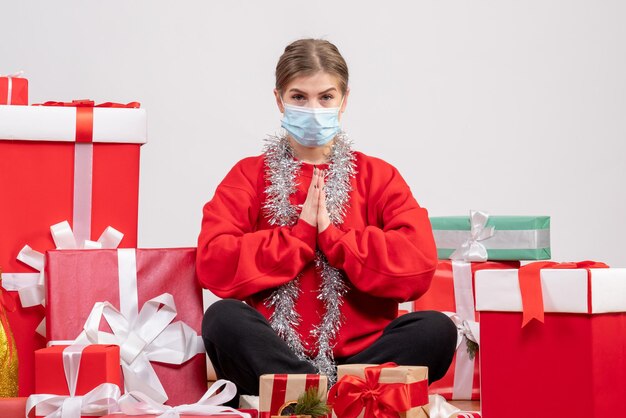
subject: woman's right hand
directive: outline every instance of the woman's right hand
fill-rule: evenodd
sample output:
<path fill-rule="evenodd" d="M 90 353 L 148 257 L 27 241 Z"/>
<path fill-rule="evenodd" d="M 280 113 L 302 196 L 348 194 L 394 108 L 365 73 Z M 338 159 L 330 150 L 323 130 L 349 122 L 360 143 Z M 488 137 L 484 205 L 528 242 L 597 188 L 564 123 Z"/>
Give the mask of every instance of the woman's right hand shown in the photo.
<path fill-rule="evenodd" d="M 302 206 L 302 209 L 300 214 L 300 218 L 312 226 L 317 228 L 317 222 L 320 192 L 323 185 L 323 179 L 321 171 L 316 166 L 313 171 L 313 176 L 309 188 L 306 199 Z"/>

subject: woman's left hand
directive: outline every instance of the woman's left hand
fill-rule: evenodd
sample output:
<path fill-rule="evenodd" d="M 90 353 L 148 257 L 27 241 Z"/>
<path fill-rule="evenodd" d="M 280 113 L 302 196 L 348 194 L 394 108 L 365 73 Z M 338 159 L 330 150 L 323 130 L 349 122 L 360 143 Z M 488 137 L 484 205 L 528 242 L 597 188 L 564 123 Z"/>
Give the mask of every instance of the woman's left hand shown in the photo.
<path fill-rule="evenodd" d="M 319 178 L 318 184 L 319 196 L 319 200 L 317 216 L 317 221 L 318 233 L 322 233 L 331 223 L 328 211 L 327 212 L 326 203 L 324 185 L 325 172 L 322 172 Z"/>

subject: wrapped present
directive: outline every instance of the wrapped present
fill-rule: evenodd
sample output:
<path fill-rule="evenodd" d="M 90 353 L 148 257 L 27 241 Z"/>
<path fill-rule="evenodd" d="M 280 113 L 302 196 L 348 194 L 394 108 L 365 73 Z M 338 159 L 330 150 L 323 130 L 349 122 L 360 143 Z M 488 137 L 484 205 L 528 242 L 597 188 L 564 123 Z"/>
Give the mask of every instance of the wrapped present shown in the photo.
<path fill-rule="evenodd" d="M 430 219 L 437 248 L 439 259 L 462 259 L 468 261 L 503 260 L 542 260 L 550 258 L 550 218 L 546 216 L 489 216 L 486 212 L 471 211 L 470 216 L 431 217 Z"/>
<path fill-rule="evenodd" d="M 84 415 L 104 415 L 117 410 L 117 403 L 120 396 L 121 376 L 119 364 L 120 348 L 113 345 L 94 345 L 88 346 L 72 345 L 51 347 L 39 350 L 35 353 L 36 371 L 36 394 L 28 398 L 26 408 L 27 413 L 35 409 L 38 417 L 56 414 L 65 418 L 79 418 Z"/>
<path fill-rule="evenodd" d="M 136 391 L 132 391 L 122 396 L 119 401 L 119 407 L 122 414 L 109 415 L 106 417 L 128 417 L 143 418 L 170 417 L 193 418 L 220 417 L 256 418 L 256 410 L 251 413 L 223 406 L 223 404 L 233 399 L 237 392 L 235 384 L 226 380 L 219 380 L 214 383 L 198 401 L 192 404 L 179 405 L 174 407 L 161 404 L 142 392 Z"/>
<path fill-rule="evenodd" d="M 519 268 L 520 263 L 516 261 L 502 262 L 485 262 L 439 261 L 429 290 L 417 300 L 413 302 L 413 311 L 428 310 L 435 310 L 447 313 L 456 324 L 458 333 L 457 350 L 449 370 L 443 378 L 431 384 L 429 388 L 430 393 L 443 395 L 446 399 L 467 400 L 480 400 L 480 393 L 479 356 L 475 354 L 480 342 L 478 314 L 475 310 L 474 295 L 474 276 L 477 271 L 488 269 L 508 269 Z"/>
<path fill-rule="evenodd" d="M 321 400 L 326 401 L 328 381 L 327 376 L 314 374 L 265 374 L 260 377 L 259 396 L 259 414 L 260 418 L 269 418 L 274 415 L 278 415 L 285 406 L 296 402 L 301 395 L 312 388 L 318 388 L 318 394 Z"/>
<path fill-rule="evenodd" d="M 207 385 L 204 346 L 200 336 L 203 313 L 200 287 L 195 274 L 195 248 L 171 249 L 129 249 L 78 251 L 74 250 L 48 250 L 46 257 L 47 305 L 47 332 L 52 341 L 74 340 L 81 342 L 120 344 L 122 365 L 126 389 L 141 391 L 159 402 L 167 401 L 171 405 L 189 404 L 196 401 L 205 393 Z"/>
<path fill-rule="evenodd" d="M 82 247 L 93 237 L 95 242 L 88 242 L 88 247 L 96 246 L 95 239 L 110 226 L 124 233 L 121 247 L 135 247 L 137 243 L 138 194 L 139 180 L 139 148 L 146 140 L 146 113 L 135 104 L 128 108 L 94 107 L 93 102 L 80 102 L 75 107 L 63 106 L 0 106 L 0 157 L 0 185 L 3 201 L 11 203 L 0 206 L 0 264 L 5 272 L 3 284 L 19 307 L 8 317 L 14 331 L 20 361 L 19 378 L 19 396 L 30 395 L 34 389 L 34 351 L 45 346 L 45 338 L 35 333 L 44 317 L 45 309 L 41 306 L 43 279 L 43 252 L 59 245 L 63 248 Z M 48 232 L 52 224 L 60 230 L 71 224 L 74 233 L 71 239 L 55 242 L 57 238 Z M 116 245 L 104 239 L 99 244 L 106 248 Z M 58 231 L 61 237 L 68 234 Z"/>
<path fill-rule="evenodd" d="M 426 414 L 422 407 L 428 403 L 428 367 L 414 366 L 398 366 L 393 363 L 386 363 L 381 365 L 366 365 L 362 364 L 340 365 L 338 369 L 337 382 L 329 392 L 328 401 L 333 411 L 333 417 L 344 418 L 352 418 L 363 417 L 367 418 L 384 417 L 417 418 L 427 418 Z"/>
<path fill-rule="evenodd" d="M 481 400 L 483 416 L 489 417 L 521 418 L 528 416 L 529 405 L 538 405 L 531 410 L 534 418 L 560 417 L 583 418 L 612 416 L 623 407 L 626 396 L 626 369 L 624 363 L 626 345 L 626 268 L 607 268 L 601 263 L 588 262 L 563 264 L 544 262 L 526 265 L 517 270 L 484 270 L 476 273 L 476 307 L 481 317 Z"/>
<path fill-rule="evenodd" d="M 11 75 L 0 75 L 0 105 L 28 105 L 28 80 L 22 77 L 22 71 Z"/>

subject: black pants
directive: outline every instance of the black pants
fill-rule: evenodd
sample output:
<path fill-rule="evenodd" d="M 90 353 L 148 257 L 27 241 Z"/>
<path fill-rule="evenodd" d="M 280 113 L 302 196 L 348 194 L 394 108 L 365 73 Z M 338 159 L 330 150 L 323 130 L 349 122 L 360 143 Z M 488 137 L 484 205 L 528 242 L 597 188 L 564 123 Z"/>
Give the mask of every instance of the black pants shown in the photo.
<path fill-rule="evenodd" d="M 259 375 L 272 373 L 311 374 L 318 372 L 309 362 L 299 360 L 286 344 L 273 330 L 266 319 L 255 309 L 237 300 L 225 299 L 212 304 L 205 314 L 202 326 L 202 334 L 205 346 L 216 372 L 218 378 L 228 379 L 236 384 L 240 394 L 259 395 Z M 435 311 L 423 311 L 406 314 L 392 321 L 385 329 L 381 337 L 365 350 L 351 357 L 335 359 L 338 364 L 352 364 L 363 363 L 378 364 L 391 361 L 403 365 L 419 365 L 428 367 L 429 381 L 431 383 L 443 377 L 451 363 L 456 345 L 457 333 L 455 325 L 446 315 Z"/>

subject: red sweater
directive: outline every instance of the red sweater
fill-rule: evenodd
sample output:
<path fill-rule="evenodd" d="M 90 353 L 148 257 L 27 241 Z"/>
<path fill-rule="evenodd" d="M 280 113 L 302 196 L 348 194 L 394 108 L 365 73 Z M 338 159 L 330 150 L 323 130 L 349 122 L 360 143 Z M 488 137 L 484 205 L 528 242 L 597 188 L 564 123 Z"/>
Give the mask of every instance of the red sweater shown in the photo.
<path fill-rule="evenodd" d="M 198 241 L 197 273 L 201 284 L 222 298 L 242 299 L 269 318 L 271 311 L 265 307 L 264 301 L 276 287 L 285 284 L 302 272 L 300 283 L 302 293 L 295 306 L 302 319 L 298 330 L 308 347 L 316 347 L 309 331 L 319 323 L 324 311 L 322 303 L 317 297 L 320 280 L 313 263 L 316 246 L 325 254 L 330 264 L 344 271 L 348 288 L 341 311 L 346 319 L 339 333 L 334 350 L 335 357 L 351 356 L 365 349 L 381 335 L 384 328 L 398 315 L 398 302 L 416 299 L 428 289 L 437 261 L 436 250 L 427 211 L 418 205 L 405 181 L 393 166 L 379 159 L 356 152 L 356 176 L 352 181 L 349 205 L 343 224 L 338 227 L 331 225 L 319 235 L 316 228 L 301 220 L 293 226 L 270 226 L 262 210 L 266 189 L 264 155 L 246 158 L 236 164 L 217 188 L 214 197 L 204 206 L 202 228 Z M 297 183 L 297 192 L 290 197 L 293 204 L 304 204 L 314 165 L 303 163 Z M 326 165 L 317 165 L 326 170 Z"/>

